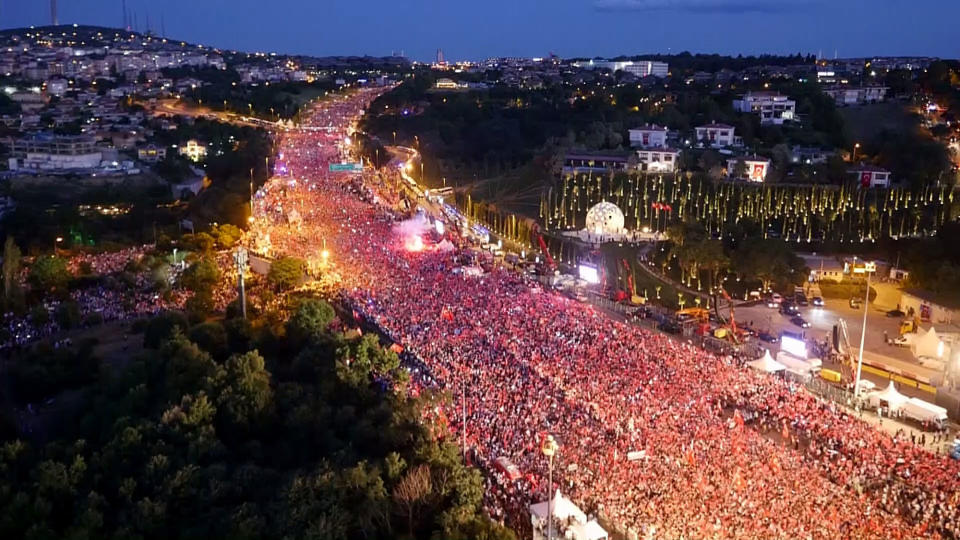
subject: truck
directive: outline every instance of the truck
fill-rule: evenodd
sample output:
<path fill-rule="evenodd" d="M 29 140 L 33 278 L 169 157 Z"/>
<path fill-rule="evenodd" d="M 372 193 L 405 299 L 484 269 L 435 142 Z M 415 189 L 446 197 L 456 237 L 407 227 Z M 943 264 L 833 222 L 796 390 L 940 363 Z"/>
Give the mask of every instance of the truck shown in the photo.
<path fill-rule="evenodd" d="M 917 398 L 910 398 L 903 402 L 899 409 L 903 417 L 910 419 L 926 427 L 929 427 L 936 431 L 941 431 L 946 427 L 947 417 L 947 409 L 924 401 Z"/>

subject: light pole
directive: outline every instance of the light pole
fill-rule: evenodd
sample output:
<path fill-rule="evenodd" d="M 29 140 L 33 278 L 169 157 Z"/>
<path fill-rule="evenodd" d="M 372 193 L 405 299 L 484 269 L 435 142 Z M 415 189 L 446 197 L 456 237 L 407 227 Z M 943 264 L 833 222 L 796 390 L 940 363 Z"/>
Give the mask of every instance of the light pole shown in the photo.
<path fill-rule="evenodd" d="M 854 394 L 854 398 L 858 398 L 860 391 L 859 383 L 861 378 L 863 355 L 865 340 L 869 299 L 870 283 L 871 272 L 867 271 L 866 291 L 864 301 L 864 308 L 862 324 L 862 328 L 860 344 L 860 348 L 858 354 L 858 360 L 855 379 Z"/>
<path fill-rule="evenodd" d="M 63 242 L 63 237 L 59 236 L 58 235 L 55 239 L 53 253 L 54 251 L 54 257 L 57 253 L 58 245 Z"/>
<path fill-rule="evenodd" d="M 543 440 L 541 447 L 542 452 L 548 459 L 548 479 L 547 502 L 548 519 L 547 534 L 547 540 L 552 540 L 553 536 L 552 525 L 553 527 L 552 502 L 552 468 L 553 458 L 558 449 L 558 445 L 553 436 L 548 433 Z"/>
<path fill-rule="evenodd" d="M 246 320 L 246 307 L 245 296 L 244 275 L 244 271 L 248 261 L 248 254 L 245 248 L 241 247 L 234 253 L 234 258 L 236 265 L 238 277 L 239 296 L 242 316 Z"/>
<path fill-rule="evenodd" d="M 855 143 L 852 156 L 852 163 L 856 163 L 857 150 L 860 148 L 860 143 Z"/>

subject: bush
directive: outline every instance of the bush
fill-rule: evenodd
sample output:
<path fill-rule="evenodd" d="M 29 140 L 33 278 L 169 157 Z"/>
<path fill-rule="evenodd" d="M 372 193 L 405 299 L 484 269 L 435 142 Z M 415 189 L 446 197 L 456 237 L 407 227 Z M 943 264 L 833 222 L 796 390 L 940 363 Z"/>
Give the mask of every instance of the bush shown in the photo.
<path fill-rule="evenodd" d="M 206 322 L 195 326 L 190 330 L 189 339 L 196 344 L 202 349 L 210 353 L 214 358 L 221 359 L 226 357 L 227 351 L 228 339 L 226 330 L 222 324 L 218 322 Z"/>

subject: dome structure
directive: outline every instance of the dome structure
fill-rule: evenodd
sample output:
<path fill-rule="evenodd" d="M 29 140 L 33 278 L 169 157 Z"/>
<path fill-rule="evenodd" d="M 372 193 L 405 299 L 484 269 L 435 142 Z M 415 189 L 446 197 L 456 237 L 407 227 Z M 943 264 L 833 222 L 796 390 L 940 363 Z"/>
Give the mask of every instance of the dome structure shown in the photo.
<path fill-rule="evenodd" d="M 586 231 L 592 234 L 605 235 L 611 235 L 620 234 L 623 232 L 625 221 L 624 215 L 617 205 L 605 201 L 597 204 L 590 208 L 586 216 Z"/>

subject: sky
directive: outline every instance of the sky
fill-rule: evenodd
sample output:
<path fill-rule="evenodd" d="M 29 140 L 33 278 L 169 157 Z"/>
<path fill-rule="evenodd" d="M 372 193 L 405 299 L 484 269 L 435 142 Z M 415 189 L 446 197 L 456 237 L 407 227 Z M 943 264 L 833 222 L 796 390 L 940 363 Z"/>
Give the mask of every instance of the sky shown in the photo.
<path fill-rule="evenodd" d="M 229 49 L 315 55 L 387 55 L 401 51 L 413 60 L 431 61 L 441 47 L 447 60 L 477 60 L 495 56 L 546 56 L 551 52 L 565 58 L 681 52 L 685 51 L 726 54 L 805 53 L 844 57 L 892 55 L 960 58 L 960 41 L 956 35 L 956 21 L 960 20 L 960 0 L 391 0 L 125 0 L 129 11 L 135 13 L 139 29 L 145 31 L 147 17 L 158 34 L 162 17 L 168 37 Z M 123 23 L 123 0 L 58 0 L 59 22 L 119 27 Z M 0 28 L 50 24 L 50 0 L 0 0 Z"/>

